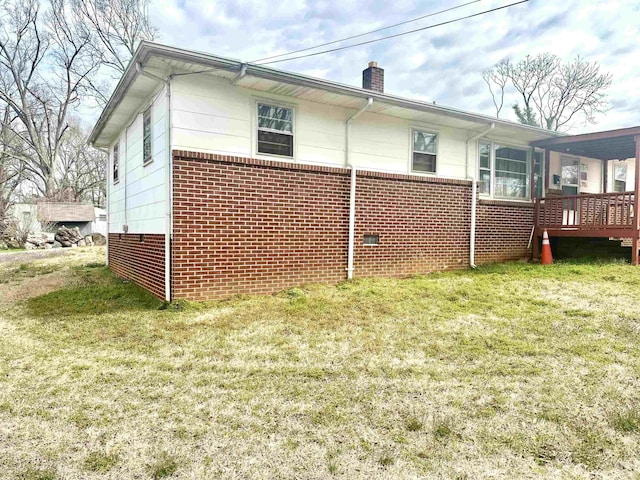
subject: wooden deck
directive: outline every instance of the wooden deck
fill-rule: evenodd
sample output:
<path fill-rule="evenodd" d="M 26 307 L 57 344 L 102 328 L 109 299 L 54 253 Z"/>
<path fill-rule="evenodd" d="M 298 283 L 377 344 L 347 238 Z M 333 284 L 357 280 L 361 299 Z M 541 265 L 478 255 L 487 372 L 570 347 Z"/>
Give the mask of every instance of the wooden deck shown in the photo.
<path fill-rule="evenodd" d="M 617 193 L 587 194 L 540 198 L 536 200 L 535 215 L 535 235 L 540 237 L 545 229 L 551 237 L 573 236 L 578 237 L 601 237 L 638 238 L 640 233 L 635 220 L 634 209 L 635 195 L 633 191 Z"/>

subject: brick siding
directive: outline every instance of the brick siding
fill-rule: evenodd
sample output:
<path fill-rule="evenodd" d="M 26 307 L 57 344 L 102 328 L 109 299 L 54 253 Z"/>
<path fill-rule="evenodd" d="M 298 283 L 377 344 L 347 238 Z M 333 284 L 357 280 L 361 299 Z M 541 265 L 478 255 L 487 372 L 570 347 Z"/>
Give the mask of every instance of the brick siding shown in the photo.
<path fill-rule="evenodd" d="M 209 157 L 217 160 L 205 160 L 202 154 L 178 154 L 174 153 L 174 177 L 173 214 L 174 234 L 172 246 L 172 295 L 177 298 L 202 299 L 228 296 L 237 293 L 268 293 L 299 284 L 313 282 L 337 282 L 344 279 L 347 259 L 349 179 L 346 171 L 319 167 L 301 168 L 281 162 L 267 162 L 252 160 L 239 161 L 230 157 Z"/>
<path fill-rule="evenodd" d="M 109 233 L 109 265 L 113 272 L 122 278 L 133 281 L 161 299 L 165 299 L 165 236 L 161 234 L 119 234 Z"/>
<path fill-rule="evenodd" d="M 348 169 L 305 165 L 174 150 L 174 192 L 173 199 L 174 233 L 172 244 L 172 297 L 196 300 L 226 297 L 238 293 L 269 293 L 305 283 L 322 282 L 334 283 L 346 279 L 350 173 Z M 357 180 L 355 258 L 355 277 L 402 276 L 439 270 L 465 268 L 468 264 L 471 188 L 470 182 L 429 177 L 359 171 Z M 477 263 L 516 259 L 527 255 L 527 245 L 533 214 L 533 205 L 482 201 L 478 204 Z M 379 235 L 379 246 L 364 245 L 364 235 Z"/>
<path fill-rule="evenodd" d="M 356 208 L 355 267 L 355 276 L 399 276 L 455 268 L 465 268 L 469 262 L 469 239 L 471 195 L 471 186 L 469 182 L 435 182 L 433 178 L 402 175 L 386 176 L 363 171 L 357 178 Z M 379 246 L 364 245 L 364 235 L 379 235 Z"/>
<path fill-rule="evenodd" d="M 530 249 L 527 248 L 533 224 L 534 208 L 533 203 L 479 200 L 476 215 L 476 264 L 493 263 L 519 259 L 530 256 Z"/>

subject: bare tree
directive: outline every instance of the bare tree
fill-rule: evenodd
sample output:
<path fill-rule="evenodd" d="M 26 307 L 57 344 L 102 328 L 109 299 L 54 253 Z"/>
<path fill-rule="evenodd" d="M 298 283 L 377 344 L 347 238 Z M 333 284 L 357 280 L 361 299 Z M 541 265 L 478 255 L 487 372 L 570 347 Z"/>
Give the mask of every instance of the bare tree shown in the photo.
<path fill-rule="evenodd" d="M 148 8 L 149 0 L 74 0 L 74 7 L 95 36 L 91 47 L 93 55 L 100 60 L 101 70 L 110 78 L 99 80 L 92 80 L 90 85 L 93 96 L 100 105 L 106 104 L 113 83 L 123 74 L 139 43 L 143 40 L 154 40 L 158 34 L 157 29 L 151 25 L 148 16 Z"/>
<path fill-rule="evenodd" d="M 60 200 L 71 201 L 87 201 L 99 206 L 104 206 L 106 197 L 106 154 L 86 144 L 88 133 L 76 122 L 71 122 L 68 131 L 60 150 L 60 158 L 56 174 L 58 179 Z"/>
<path fill-rule="evenodd" d="M 86 146 L 86 130 L 67 118 L 80 104 L 87 105 L 91 97 L 105 104 L 116 77 L 121 76 L 141 39 L 153 39 L 157 32 L 149 23 L 146 8 L 148 0 L 49 0 L 41 3 L 37 0 L 3 0 L 0 6 L 0 198 L 7 198 L 16 190 L 18 181 L 20 191 L 30 191 L 25 182 L 35 187 L 39 195 L 50 198 L 66 196 L 91 200 L 98 204 L 104 203 L 104 184 L 106 173 L 106 160 L 103 154 Z"/>
<path fill-rule="evenodd" d="M 607 107 L 605 90 L 611 85 L 612 78 L 610 74 L 601 72 L 598 62 L 589 62 L 579 57 L 564 65 L 556 55 L 544 53 L 533 56 L 528 56 L 515 64 L 508 59 L 502 60 L 492 69 L 482 74 L 483 78 L 489 86 L 498 114 L 500 113 L 495 91 L 499 93 L 500 103 L 502 107 L 507 83 L 514 90 L 522 103 L 516 102 L 513 106 L 514 112 L 521 123 L 538 126 L 557 131 L 569 127 L 572 121 L 581 118 L 588 123 L 595 123 L 595 114 L 605 112 Z"/>
<path fill-rule="evenodd" d="M 67 118 L 70 108 L 78 104 L 88 79 L 97 69 L 99 64 L 91 55 L 88 47 L 91 42 L 90 32 L 79 20 L 78 16 L 71 11 L 69 3 L 64 0 L 51 0 L 51 9 L 41 16 L 39 4 L 34 0 L 7 2 L 0 26 L 0 67 L 11 82 L 0 85 L 0 101 L 6 103 L 15 116 L 15 120 L 2 126 L 11 131 L 24 142 L 29 152 L 26 158 L 26 170 L 31 174 L 30 178 L 44 196 L 52 196 L 56 189 L 54 174 L 60 145 L 67 129 Z"/>
<path fill-rule="evenodd" d="M 491 69 L 483 72 L 482 75 L 483 79 L 489 88 L 496 111 L 496 116 L 498 119 L 504 105 L 505 88 L 509 82 L 510 78 L 511 65 L 509 59 L 503 59 Z"/>

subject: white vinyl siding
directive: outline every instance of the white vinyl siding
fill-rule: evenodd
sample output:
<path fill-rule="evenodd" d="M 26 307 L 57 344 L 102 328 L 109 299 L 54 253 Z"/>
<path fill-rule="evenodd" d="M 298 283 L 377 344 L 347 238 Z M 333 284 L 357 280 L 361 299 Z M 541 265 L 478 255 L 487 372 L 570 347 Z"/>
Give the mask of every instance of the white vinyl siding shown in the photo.
<path fill-rule="evenodd" d="M 123 233 L 123 225 L 128 225 L 128 233 L 141 234 L 160 234 L 165 232 L 166 194 L 166 112 L 167 106 L 165 90 L 161 90 L 155 97 L 150 108 L 151 132 L 150 142 L 152 155 L 151 160 L 144 163 L 143 131 L 144 112 L 139 112 L 127 122 L 128 127 L 122 130 L 119 136 L 110 147 L 113 160 L 113 148 L 118 142 L 119 169 L 118 176 L 120 180 L 109 187 L 109 201 L 108 228 L 110 233 Z"/>
<path fill-rule="evenodd" d="M 293 108 L 293 158 L 281 156 L 272 158 L 300 163 L 344 167 L 346 159 L 346 121 L 357 110 L 233 86 L 227 81 L 201 76 L 185 76 L 172 79 L 172 149 L 248 157 L 271 157 L 258 152 L 257 145 L 258 118 L 257 103 Z M 412 173 L 411 162 L 412 152 L 411 129 L 437 133 L 437 173 L 439 177 L 467 179 L 465 160 L 465 143 L 469 133 L 463 129 L 429 123 L 424 123 L 366 111 L 352 123 L 350 140 L 351 162 L 357 168 L 384 172 L 408 174 Z"/>

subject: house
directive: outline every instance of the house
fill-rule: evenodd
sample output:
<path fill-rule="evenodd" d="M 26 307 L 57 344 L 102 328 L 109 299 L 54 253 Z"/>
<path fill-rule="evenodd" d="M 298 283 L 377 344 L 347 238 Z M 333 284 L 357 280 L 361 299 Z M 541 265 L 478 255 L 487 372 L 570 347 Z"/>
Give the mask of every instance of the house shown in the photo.
<path fill-rule="evenodd" d="M 161 298 L 214 299 L 238 293 L 267 293 L 308 282 L 337 282 L 355 277 L 400 276 L 522 258 L 531 254 L 531 239 L 535 232 L 534 212 L 545 193 L 599 193 L 603 187 L 620 188 L 623 175 L 616 162 L 609 162 L 606 175 L 601 158 L 569 154 L 546 143 L 565 137 L 554 132 L 384 93 L 384 71 L 374 61 L 364 70 L 361 88 L 179 48 L 142 42 L 92 132 L 90 142 L 109 153 L 108 206 L 108 264 L 118 275 L 133 280 Z M 626 163 L 626 183 L 634 166 Z"/>

